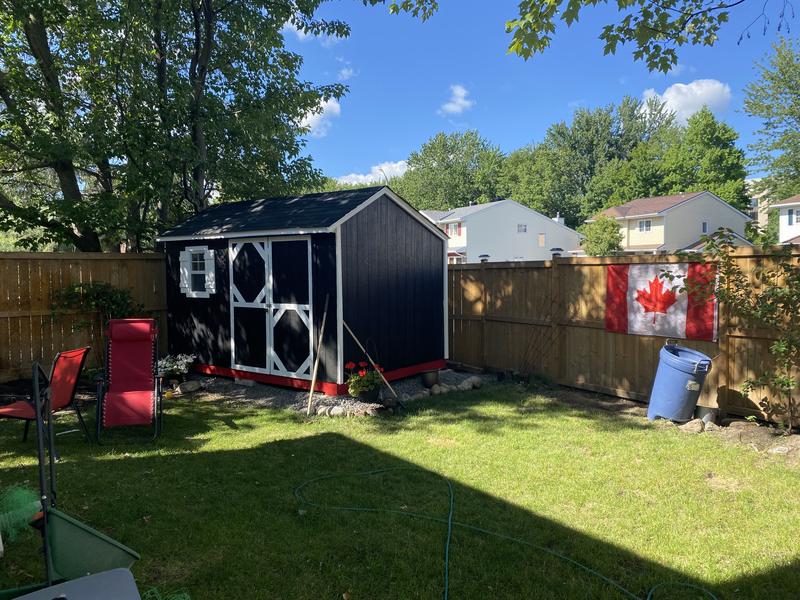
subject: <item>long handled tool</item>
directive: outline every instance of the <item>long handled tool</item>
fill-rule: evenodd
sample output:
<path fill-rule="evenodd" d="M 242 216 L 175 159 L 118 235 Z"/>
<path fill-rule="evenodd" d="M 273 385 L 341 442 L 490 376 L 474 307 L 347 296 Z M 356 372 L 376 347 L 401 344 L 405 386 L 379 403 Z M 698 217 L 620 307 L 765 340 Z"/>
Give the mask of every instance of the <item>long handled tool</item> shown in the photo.
<path fill-rule="evenodd" d="M 329 294 L 326 294 L 324 306 L 322 322 L 321 323 L 314 364 L 313 368 L 307 408 L 307 416 L 309 416 L 311 412 L 312 403 L 320 358 L 320 352 L 323 340 L 328 310 L 329 298 Z"/>
<path fill-rule="evenodd" d="M 387 387 L 388 387 L 395 399 L 399 399 L 397 394 L 381 371 L 378 369 L 376 364 L 367 351 L 344 320 L 343 321 L 343 325 L 344 327 L 364 354 L 374 369 L 380 376 Z"/>

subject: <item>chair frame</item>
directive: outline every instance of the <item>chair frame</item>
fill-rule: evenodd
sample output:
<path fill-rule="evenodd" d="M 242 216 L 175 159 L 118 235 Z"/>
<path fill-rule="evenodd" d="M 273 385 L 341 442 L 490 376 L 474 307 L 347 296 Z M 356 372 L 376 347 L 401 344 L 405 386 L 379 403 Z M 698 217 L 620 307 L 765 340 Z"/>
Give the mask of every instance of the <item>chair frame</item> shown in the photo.
<path fill-rule="evenodd" d="M 153 378 L 154 382 L 153 397 L 153 418 L 152 422 L 153 432 L 152 440 L 157 439 L 162 430 L 162 419 L 163 415 L 161 379 L 158 370 L 158 329 L 156 323 L 156 332 L 153 338 Z M 103 427 L 103 420 L 104 398 L 109 385 L 109 349 L 111 341 L 107 334 L 105 344 L 103 374 L 96 377 L 97 390 L 96 419 L 96 442 L 101 445 L 101 434 Z"/>
<path fill-rule="evenodd" d="M 76 384 L 73 388 L 69 402 L 54 412 L 61 412 L 69 409 L 73 409 L 78 419 L 81 431 L 88 442 L 92 441 L 89 431 L 78 406 L 75 400 L 77 389 L 77 380 Z M 61 354 L 66 351 L 61 351 L 56 354 L 53 360 L 50 370 L 49 376 L 46 377 L 46 391 L 49 399 L 50 390 L 49 386 L 55 372 L 55 367 Z M 26 421 L 23 433 L 22 441 L 26 443 L 28 436 L 31 424 L 35 419 L 27 419 L 23 417 L 8 416 L 4 418 Z M 87 346 L 78 348 L 69 351 L 80 350 L 85 350 L 78 371 L 79 375 L 82 372 L 91 347 Z M 27 400 L 33 406 L 35 414 L 36 408 L 36 404 L 33 398 Z M 43 374 L 40 365 L 36 363 L 37 370 Z M 48 400 L 47 404 L 48 410 L 51 404 Z"/>

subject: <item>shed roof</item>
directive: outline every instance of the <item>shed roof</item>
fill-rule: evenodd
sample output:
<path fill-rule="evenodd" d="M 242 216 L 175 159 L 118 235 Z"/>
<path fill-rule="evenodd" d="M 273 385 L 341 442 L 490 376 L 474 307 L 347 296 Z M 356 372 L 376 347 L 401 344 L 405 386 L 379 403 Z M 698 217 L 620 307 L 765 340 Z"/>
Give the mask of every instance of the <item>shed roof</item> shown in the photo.
<path fill-rule="evenodd" d="M 383 186 L 373 186 L 364 188 L 293 196 L 277 197 L 219 204 L 212 206 L 182 223 L 163 232 L 158 239 L 221 236 L 226 234 L 239 232 L 297 230 L 310 230 L 330 227 L 381 191 L 390 189 Z"/>

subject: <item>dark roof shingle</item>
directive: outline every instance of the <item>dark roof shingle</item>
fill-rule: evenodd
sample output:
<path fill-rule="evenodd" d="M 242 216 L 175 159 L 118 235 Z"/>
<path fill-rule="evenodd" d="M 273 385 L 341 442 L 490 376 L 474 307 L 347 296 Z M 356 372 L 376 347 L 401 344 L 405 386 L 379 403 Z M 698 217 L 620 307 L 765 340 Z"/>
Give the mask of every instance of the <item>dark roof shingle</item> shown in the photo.
<path fill-rule="evenodd" d="M 197 237 L 239 232 L 322 228 L 330 226 L 385 187 L 386 186 L 374 186 L 357 189 L 317 193 L 298 196 L 279 197 L 220 204 L 212 206 L 162 233 L 159 238 L 180 237 Z"/>

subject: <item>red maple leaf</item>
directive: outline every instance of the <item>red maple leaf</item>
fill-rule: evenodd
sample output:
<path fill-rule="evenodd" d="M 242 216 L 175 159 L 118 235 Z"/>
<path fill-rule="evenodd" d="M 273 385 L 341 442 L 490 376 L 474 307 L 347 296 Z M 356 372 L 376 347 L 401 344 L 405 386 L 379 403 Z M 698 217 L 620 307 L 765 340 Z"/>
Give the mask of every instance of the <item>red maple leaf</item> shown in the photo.
<path fill-rule="evenodd" d="M 663 283 L 657 275 L 655 278 L 649 281 L 649 291 L 638 289 L 636 295 L 636 300 L 643 308 L 646 313 L 653 313 L 653 322 L 655 325 L 657 314 L 667 314 L 668 309 L 677 301 L 677 295 L 670 289 L 666 290 Z"/>

